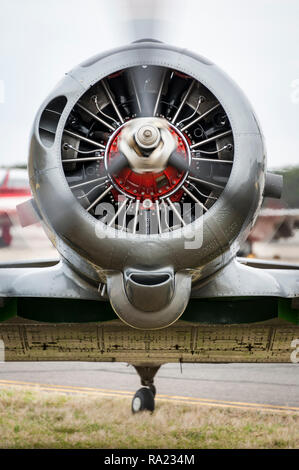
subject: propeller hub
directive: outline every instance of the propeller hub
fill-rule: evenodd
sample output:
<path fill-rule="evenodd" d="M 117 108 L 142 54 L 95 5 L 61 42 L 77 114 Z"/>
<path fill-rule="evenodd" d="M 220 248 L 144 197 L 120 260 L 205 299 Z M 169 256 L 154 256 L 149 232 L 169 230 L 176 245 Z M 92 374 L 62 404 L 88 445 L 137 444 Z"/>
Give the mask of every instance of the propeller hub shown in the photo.
<path fill-rule="evenodd" d="M 147 125 L 142 125 L 139 129 L 135 134 L 135 140 L 138 146 L 143 149 L 148 150 L 155 148 L 159 144 L 161 137 L 160 131 L 157 127 L 152 125 L 146 124 Z"/>
<path fill-rule="evenodd" d="M 127 159 L 132 170 L 141 174 L 150 172 L 159 173 L 167 167 L 169 158 L 171 154 L 177 146 L 177 138 L 170 131 L 168 122 L 162 118 L 149 117 L 147 118 L 137 118 L 125 124 L 119 136 L 119 149 Z"/>
<path fill-rule="evenodd" d="M 141 208 L 148 208 L 149 203 L 171 195 L 174 201 L 180 201 L 184 191 L 178 189 L 183 185 L 187 175 L 186 170 L 170 163 L 171 156 L 174 151 L 178 155 L 178 159 L 190 164 L 190 153 L 188 143 L 183 134 L 174 126 L 165 119 L 153 117 L 136 118 L 126 122 L 112 134 L 107 146 L 105 154 L 105 165 L 115 190 L 112 196 L 116 198 L 119 191 L 125 196 L 139 199 L 142 204 Z M 119 159 L 126 161 L 126 165 L 119 171 L 109 171 Z M 138 138 L 147 142 L 148 150 L 137 143 Z M 155 143 L 153 136 L 158 136 L 159 140 Z M 151 138 L 151 145 L 156 146 L 152 148 L 149 143 Z M 145 206 L 142 205 L 145 200 Z"/>

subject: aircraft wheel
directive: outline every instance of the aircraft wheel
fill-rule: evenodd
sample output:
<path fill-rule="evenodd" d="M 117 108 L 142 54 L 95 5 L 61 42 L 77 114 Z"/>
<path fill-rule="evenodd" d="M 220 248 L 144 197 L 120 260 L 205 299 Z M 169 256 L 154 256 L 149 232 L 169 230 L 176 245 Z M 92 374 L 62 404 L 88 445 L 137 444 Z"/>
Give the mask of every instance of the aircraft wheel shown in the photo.
<path fill-rule="evenodd" d="M 134 414 L 143 411 L 149 411 L 153 412 L 155 407 L 154 395 L 151 389 L 145 387 L 141 387 L 135 394 L 132 401 L 132 411 Z"/>
<path fill-rule="evenodd" d="M 154 398 L 156 395 L 156 388 L 154 384 L 150 384 L 152 385 L 149 385 L 149 389 L 152 391 Z"/>

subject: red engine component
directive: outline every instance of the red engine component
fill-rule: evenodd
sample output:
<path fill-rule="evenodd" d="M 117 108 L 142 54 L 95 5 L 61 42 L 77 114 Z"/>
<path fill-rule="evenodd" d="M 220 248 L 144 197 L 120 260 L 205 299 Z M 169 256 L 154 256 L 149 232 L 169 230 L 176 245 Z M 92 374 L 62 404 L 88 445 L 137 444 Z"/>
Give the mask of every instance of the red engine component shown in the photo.
<path fill-rule="evenodd" d="M 154 202 L 160 198 L 168 195 L 173 202 L 177 202 L 181 200 L 183 194 L 183 190 L 179 189 L 184 180 L 185 173 L 178 170 L 174 166 L 169 165 L 160 173 L 149 172 L 141 174 L 135 172 L 129 167 L 124 168 L 118 175 L 113 175 L 112 177 L 116 187 L 122 193 L 144 201 L 145 199 L 149 199 Z M 118 157 L 119 153 L 118 148 L 118 140 L 121 130 L 115 135 L 113 140 L 110 144 L 107 155 L 108 161 Z M 188 155 L 185 143 L 179 134 L 173 129 L 170 130 L 177 137 L 177 152 L 182 154 L 182 158 L 188 159 Z M 119 197 L 119 193 L 117 189 L 113 189 L 112 194 L 116 201 Z"/>

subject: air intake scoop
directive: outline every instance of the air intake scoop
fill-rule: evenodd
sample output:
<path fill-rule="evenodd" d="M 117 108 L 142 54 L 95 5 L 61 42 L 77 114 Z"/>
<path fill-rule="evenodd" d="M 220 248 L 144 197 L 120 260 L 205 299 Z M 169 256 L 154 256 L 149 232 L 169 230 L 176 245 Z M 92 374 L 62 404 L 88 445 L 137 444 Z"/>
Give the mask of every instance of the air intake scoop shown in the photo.
<path fill-rule="evenodd" d="M 189 275 L 184 273 L 177 273 L 174 275 L 170 270 L 161 272 L 139 271 L 128 271 L 124 273 L 114 273 L 109 275 L 107 281 L 109 299 L 113 308 L 120 319 L 132 327 L 140 329 L 157 329 L 169 326 L 177 320 L 183 313 L 189 300 L 191 288 L 191 279 Z"/>

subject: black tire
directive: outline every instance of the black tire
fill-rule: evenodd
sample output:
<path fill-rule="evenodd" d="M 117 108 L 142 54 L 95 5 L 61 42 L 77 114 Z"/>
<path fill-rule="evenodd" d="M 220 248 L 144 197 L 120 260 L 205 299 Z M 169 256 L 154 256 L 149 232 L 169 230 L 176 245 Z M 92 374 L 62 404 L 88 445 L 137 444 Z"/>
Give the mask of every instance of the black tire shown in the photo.
<path fill-rule="evenodd" d="M 155 404 L 154 395 L 152 391 L 149 388 L 143 387 L 137 391 L 134 396 L 132 402 L 132 411 L 134 414 L 143 411 L 148 411 L 153 412 L 155 408 Z"/>
<path fill-rule="evenodd" d="M 156 388 L 154 384 L 150 384 L 152 385 L 149 385 L 149 389 L 152 391 L 154 398 L 156 395 Z"/>

